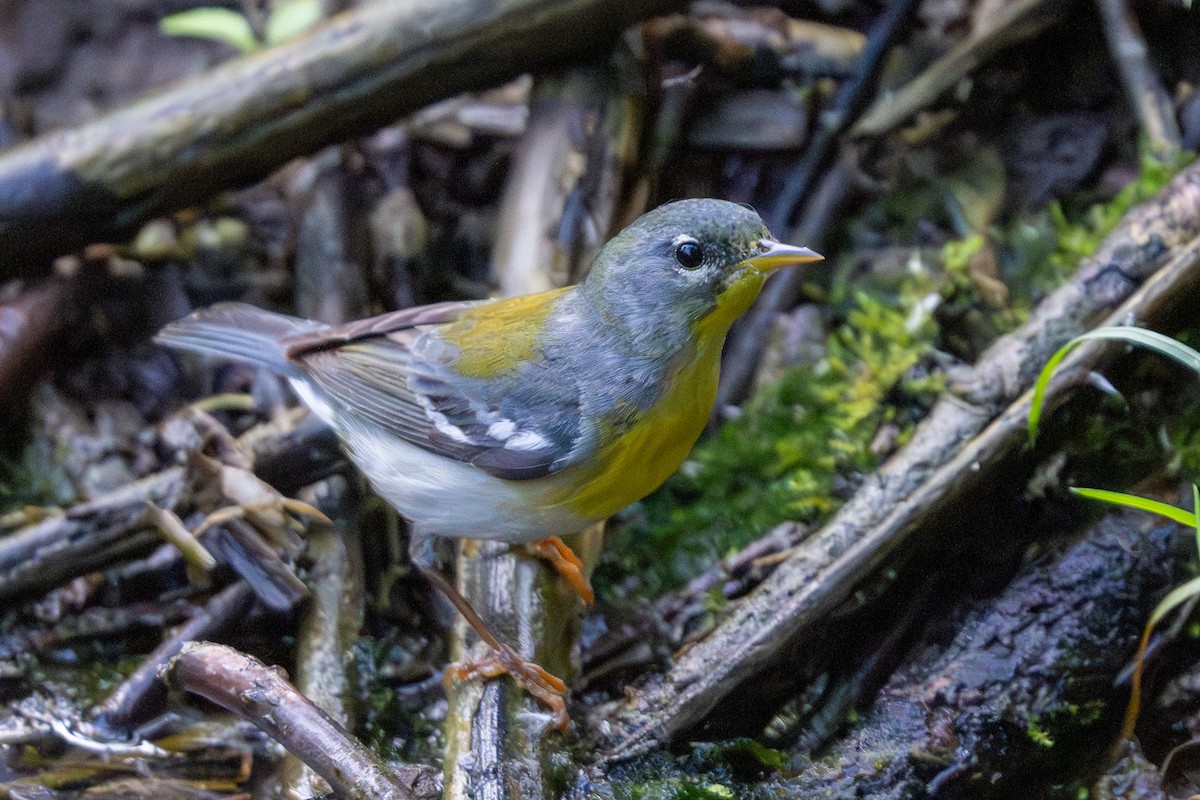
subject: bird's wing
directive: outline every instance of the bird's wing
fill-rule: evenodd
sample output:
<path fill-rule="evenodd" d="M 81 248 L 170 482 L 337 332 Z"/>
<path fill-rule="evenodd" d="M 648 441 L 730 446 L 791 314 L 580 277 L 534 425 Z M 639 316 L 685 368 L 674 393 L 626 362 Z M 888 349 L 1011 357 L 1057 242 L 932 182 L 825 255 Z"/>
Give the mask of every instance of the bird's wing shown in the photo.
<path fill-rule="evenodd" d="M 579 438 L 579 396 L 577 388 L 546 380 L 530 386 L 529 363 L 538 354 L 537 336 L 558 292 L 482 303 L 444 303 L 401 311 L 284 339 L 289 358 L 315 381 L 327 401 L 342 408 L 349 416 L 366 421 L 431 452 L 474 465 L 505 479 L 528 479 L 556 472 Z"/>

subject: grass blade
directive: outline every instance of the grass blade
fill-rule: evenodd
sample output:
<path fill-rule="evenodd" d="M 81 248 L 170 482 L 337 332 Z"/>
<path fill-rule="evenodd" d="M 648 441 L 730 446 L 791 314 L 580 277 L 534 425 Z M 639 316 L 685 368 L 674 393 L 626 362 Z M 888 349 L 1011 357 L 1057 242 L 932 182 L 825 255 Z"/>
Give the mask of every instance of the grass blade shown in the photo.
<path fill-rule="evenodd" d="M 1090 331 L 1074 338 L 1061 347 L 1048 361 L 1035 382 L 1029 415 L 1028 426 L 1030 440 L 1036 439 L 1046 390 L 1054 371 L 1070 351 L 1081 342 L 1094 339 L 1123 341 L 1127 343 L 1144 347 L 1167 357 L 1200 374 L 1200 353 L 1175 339 L 1148 329 L 1129 326 L 1107 326 Z"/>
<path fill-rule="evenodd" d="M 1172 505 L 1126 493 L 1104 490 L 1072 487 L 1069 491 L 1079 496 L 1112 504 L 1145 511 L 1166 517 L 1180 524 L 1190 527 L 1197 526 L 1197 519 L 1195 514 Z"/>

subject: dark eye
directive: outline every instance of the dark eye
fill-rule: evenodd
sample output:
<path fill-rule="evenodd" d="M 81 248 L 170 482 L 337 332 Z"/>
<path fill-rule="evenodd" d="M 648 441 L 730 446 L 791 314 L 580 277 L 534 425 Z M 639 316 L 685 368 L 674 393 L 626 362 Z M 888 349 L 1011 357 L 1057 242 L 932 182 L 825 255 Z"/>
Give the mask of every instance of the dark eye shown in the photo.
<path fill-rule="evenodd" d="M 678 245 L 675 250 L 675 256 L 678 263 L 686 269 L 693 270 L 701 266 L 704 256 L 702 247 L 697 243 L 689 240 Z"/>

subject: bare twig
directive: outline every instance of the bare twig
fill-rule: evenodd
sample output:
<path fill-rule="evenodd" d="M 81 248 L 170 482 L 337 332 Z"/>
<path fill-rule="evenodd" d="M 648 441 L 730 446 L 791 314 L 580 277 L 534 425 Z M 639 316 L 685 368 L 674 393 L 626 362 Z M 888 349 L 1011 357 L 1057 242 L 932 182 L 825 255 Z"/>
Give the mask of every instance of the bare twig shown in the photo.
<path fill-rule="evenodd" d="M 999 7 L 999 11 L 985 29 L 979 30 L 899 90 L 877 98 L 864 112 L 848 133 L 854 137 L 881 136 L 902 124 L 919 111 L 935 102 L 960 80 L 1005 48 L 1031 38 L 1062 18 L 1066 13 L 1070 4 L 1061 0 L 1017 0 Z"/>
<path fill-rule="evenodd" d="M 302 695 L 287 679 L 279 668 L 268 667 L 256 659 L 221 645 L 200 643 L 187 646 L 165 667 L 164 677 L 172 686 L 199 695 L 228 710 L 247 718 L 320 774 L 343 800 L 413 800 L 416 796 L 410 788 L 399 782 L 389 769 L 327 714 Z"/>
<path fill-rule="evenodd" d="M 166 664 L 179 653 L 187 643 L 216 636 L 232 622 L 243 617 L 253 601 L 253 593 L 245 583 L 237 582 L 213 597 L 202 611 L 198 613 L 155 649 L 138 668 L 115 689 L 94 711 L 97 724 L 118 730 L 122 730 L 143 719 L 165 700 L 165 688 L 159 679 L 159 674 Z"/>
<path fill-rule="evenodd" d="M 812 246 L 816 245 L 848 189 L 848 176 L 844 167 L 836 167 L 825 180 L 820 179 L 834 154 L 843 133 L 867 101 L 884 58 L 916 4 L 914 0 L 899 0 L 888 4 L 872 26 L 852 77 L 845 81 L 827 109 L 820 113 L 816 130 L 799 162 L 792 168 L 781 190 L 764 213 L 764 220 L 773 235 Z M 749 315 L 738 323 L 730 333 L 714 412 L 741 401 L 748 392 L 758 367 L 762 347 L 776 315 L 794 303 L 805 276 L 804 271 L 791 270 L 771 278 Z M 792 222 L 802 206 L 813 209 L 796 229 L 792 230 Z M 807 198 L 816 194 L 816 203 L 806 203 Z"/>
<path fill-rule="evenodd" d="M 1164 158 L 1178 152 L 1181 147 L 1181 137 L 1172 101 L 1148 60 L 1148 49 L 1132 10 L 1126 0 L 1096 0 L 1111 54 L 1119 72 L 1127 101 L 1133 109 L 1152 152 Z"/>
<path fill-rule="evenodd" d="M 168 511 L 187 501 L 191 492 L 185 468 L 171 467 L 94 500 L 81 503 L 59 513 L 51 513 L 31 525 L 25 526 L 0 539 L 0 601 L 47 589 L 150 548 L 161 537 L 146 503 Z M 344 462 L 333 433 L 322 423 L 300 410 L 278 421 L 254 427 L 239 439 L 239 448 L 253 452 L 257 473 L 281 492 L 290 492 L 329 474 Z"/>
<path fill-rule="evenodd" d="M 45 589 L 150 547 L 159 537 L 147 515 L 147 502 L 164 509 L 173 508 L 186 494 L 185 471 L 180 467 L 171 467 L 95 500 L 75 505 L 63 513 L 51 515 L 0 540 L 0 599 L 8 599 L 39 589 Z"/>

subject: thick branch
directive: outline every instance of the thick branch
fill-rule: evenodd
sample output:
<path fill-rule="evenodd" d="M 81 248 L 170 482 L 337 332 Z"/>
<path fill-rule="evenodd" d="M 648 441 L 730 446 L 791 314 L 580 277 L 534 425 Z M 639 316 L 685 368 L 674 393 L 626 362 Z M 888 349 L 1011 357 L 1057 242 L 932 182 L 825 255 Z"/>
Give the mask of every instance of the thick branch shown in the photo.
<path fill-rule="evenodd" d="M 1107 517 L 1080 542 L 1029 567 L 998 596 L 974 608 L 949 646 L 914 648 L 912 657 L 895 672 L 861 723 L 822 756 L 819 768 L 808 769 L 787 783 L 794 796 L 827 800 L 908 796 L 999 798 L 1019 796 L 1089 769 L 1117 737 L 1126 695 L 1115 681 L 1136 649 L 1140 629 L 1151 606 L 1177 578 L 1168 538 L 1153 530 L 1159 521 L 1145 514 L 1124 513 Z"/>
<path fill-rule="evenodd" d="M 174 687 L 199 695 L 230 711 L 244 716 L 302 760 L 328 781 L 338 795 L 347 800 L 413 800 L 416 796 L 412 789 L 398 781 L 388 768 L 340 726 L 289 683 L 280 669 L 266 666 L 256 659 L 221 645 L 202 643 L 187 646 L 166 668 L 164 676 Z"/>
<path fill-rule="evenodd" d="M 463 91 L 488 87 L 530 70 L 604 49 L 624 27 L 643 17 L 678 6 L 676 0 L 510 0 L 482 3 L 471 0 L 421 0 L 403 3 L 375 2 L 334 18 L 302 40 L 224 65 L 210 74 L 110 114 L 83 127 L 48 134 L 0 156 L 0 276 L 37 268 L 40 260 L 99 238 L 120 236 L 151 216 L 200 202 L 217 191 L 252 182 L 295 157 L 312 152 L 326 144 L 371 131 L 429 103 Z"/>

